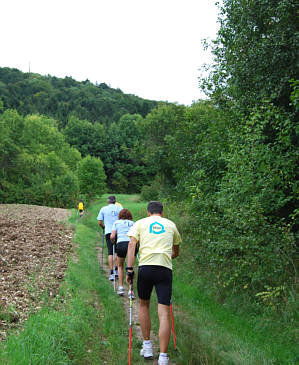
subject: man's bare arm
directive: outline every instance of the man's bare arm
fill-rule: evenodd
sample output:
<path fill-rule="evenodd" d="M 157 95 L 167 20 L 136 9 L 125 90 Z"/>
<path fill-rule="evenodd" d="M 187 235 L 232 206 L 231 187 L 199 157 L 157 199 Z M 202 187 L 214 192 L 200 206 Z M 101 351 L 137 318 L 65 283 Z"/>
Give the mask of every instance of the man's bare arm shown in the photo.
<path fill-rule="evenodd" d="M 176 258 L 179 254 L 179 245 L 173 245 L 172 250 L 172 259 Z"/>
<path fill-rule="evenodd" d="M 99 226 L 103 228 L 104 229 L 105 228 L 104 224 L 102 220 L 98 220 L 98 222 Z"/>
<path fill-rule="evenodd" d="M 136 238 L 132 237 L 131 236 L 130 241 L 128 246 L 127 261 L 127 266 L 130 267 L 134 267 L 135 259 L 135 250 L 137 242 Z"/>
<path fill-rule="evenodd" d="M 133 282 L 134 274 L 128 275 L 128 271 L 129 272 L 133 273 L 134 269 L 135 257 L 135 250 L 137 242 L 137 241 L 133 236 L 132 238 L 131 236 L 130 241 L 128 246 L 127 259 L 128 268 L 131 267 L 132 269 L 127 269 L 127 275 L 126 280 L 129 285 L 133 284 Z"/>
<path fill-rule="evenodd" d="M 112 230 L 110 237 L 111 242 L 114 243 L 115 243 L 116 237 L 116 230 Z"/>

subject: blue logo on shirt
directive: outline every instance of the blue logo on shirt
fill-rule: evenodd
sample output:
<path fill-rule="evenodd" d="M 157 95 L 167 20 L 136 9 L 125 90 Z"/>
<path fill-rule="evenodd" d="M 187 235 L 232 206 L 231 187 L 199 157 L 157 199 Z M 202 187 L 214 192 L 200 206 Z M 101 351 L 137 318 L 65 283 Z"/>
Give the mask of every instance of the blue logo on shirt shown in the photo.
<path fill-rule="evenodd" d="M 161 234 L 165 232 L 165 228 L 164 227 L 161 223 L 157 222 L 155 222 L 151 224 L 150 227 L 149 233 L 157 234 Z"/>

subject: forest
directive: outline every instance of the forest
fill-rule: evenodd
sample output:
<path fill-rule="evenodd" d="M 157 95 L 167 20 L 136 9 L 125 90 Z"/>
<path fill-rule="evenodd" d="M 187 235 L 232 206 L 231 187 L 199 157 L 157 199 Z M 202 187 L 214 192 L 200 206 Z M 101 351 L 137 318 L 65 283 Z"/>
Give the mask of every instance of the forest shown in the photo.
<path fill-rule="evenodd" d="M 213 53 L 213 62 L 198 83 L 208 97 L 188 106 L 142 99 L 111 88 L 105 84 L 93 85 L 90 81 L 78 82 L 69 77 L 62 79 L 52 76 L 43 76 L 7 68 L 0 68 L 0 203 L 20 203 L 64 207 L 74 207 L 79 198 L 87 200 L 108 191 L 119 193 L 140 193 L 145 200 L 160 199 L 167 203 L 170 216 L 179 220 L 179 225 L 193 252 L 192 264 L 201 268 L 200 273 L 208 275 L 220 299 L 231 298 L 237 293 L 260 309 L 283 314 L 285 321 L 295 321 L 298 279 L 297 275 L 298 213 L 298 109 L 299 101 L 297 0 L 234 1 L 224 0 L 219 15 L 220 28 L 216 40 L 204 44 Z"/>

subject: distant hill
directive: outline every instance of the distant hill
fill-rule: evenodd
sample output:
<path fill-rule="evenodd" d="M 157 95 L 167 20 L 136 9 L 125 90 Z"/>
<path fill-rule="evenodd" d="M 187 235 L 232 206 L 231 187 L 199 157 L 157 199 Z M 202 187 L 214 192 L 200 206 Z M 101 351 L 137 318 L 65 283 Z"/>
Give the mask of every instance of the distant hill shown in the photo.
<path fill-rule="evenodd" d="M 125 114 L 139 114 L 144 117 L 154 108 L 158 105 L 157 101 L 148 100 L 129 94 L 125 94 L 119 89 L 114 89 L 103 83 L 95 85 L 88 80 L 81 82 L 76 81 L 71 77 L 60 78 L 48 75 L 44 76 L 34 73 L 24 73 L 17 69 L 4 67 L 6 68 L 0 68 L 0 99 L 2 99 L 4 105 L 4 109 L 15 109 L 23 115 L 40 113 L 52 117 L 60 121 L 60 127 L 64 128 L 69 117 L 73 115 L 80 119 L 90 120 L 93 123 L 97 121 L 108 125 L 113 122 L 118 122 L 121 116 Z"/>

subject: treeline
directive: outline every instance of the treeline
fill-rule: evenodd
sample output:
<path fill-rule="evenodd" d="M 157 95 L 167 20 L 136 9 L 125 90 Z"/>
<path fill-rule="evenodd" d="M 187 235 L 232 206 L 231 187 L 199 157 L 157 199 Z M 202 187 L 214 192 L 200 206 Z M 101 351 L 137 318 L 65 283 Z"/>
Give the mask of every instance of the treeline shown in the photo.
<path fill-rule="evenodd" d="M 33 73 L 24 73 L 16 69 L 4 68 L 0 68 L 0 99 L 2 99 L 5 109 L 16 109 L 20 115 L 37 114 L 42 114 L 53 118 L 59 121 L 59 128 L 64 128 L 70 117 L 73 116 L 82 120 L 87 120 L 93 123 L 97 122 L 108 125 L 114 122 L 118 122 L 121 116 L 125 114 L 139 114 L 145 117 L 150 110 L 157 106 L 158 102 L 143 99 L 133 95 L 124 94 L 120 89 L 114 89 L 103 83 L 95 85 L 88 80 L 81 82 L 76 81 L 72 77 L 58 78 L 54 76 L 43 76 Z"/>
<path fill-rule="evenodd" d="M 107 190 L 121 192 L 140 192 L 142 186 L 149 183 L 154 175 L 155 168 L 152 163 L 145 160 L 145 152 L 141 145 L 142 133 L 141 129 L 143 118 L 137 114 L 127 114 L 121 117 L 119 122 L 107 126 L 71 117 L 65 129 L 59 129 L 57 120 L 41 115 L 32 115 L 22 116 L 16 110 L 10 109 L 5 110 L 0 106 L 0 201 L 4 203 L 21 203 L 65 207 L 74 206 L 79 197 L 84 199 L 103 193 Z"/>
<path fill-rule="evenodd" d="M 45 116 L 31 115 L 25 117 L 20 115 L 14 110 L 6 110 L 0 116 L 0 202 L 5 203 L 18 203 L 43 205 L 61 207 L 73 206 L 80 194 L 87 197 L 102 193 L 106 186 L 105 182 L 106 178 L 102 161 L 97 158 L 88 156 L 82 159 L 80 152 L 66 142 L 63 134 L 58 130 L 56 121 Z"/>
<path fill-rule="evenodd" d="M 222 297 L 234 293 L 243 293 L 248 300 L 253 300 L 268 308 L 284 311 L 286 304 L 295 306 L 297 275 L 296 244 L 298 240 L 298 178 L 297 174 L 298 150 L 298 103 L 299 99 L 297 58 L 298 26 L 296 20 L 295 1 L 258 1 L 250 2 L 225 0 L 220 12 L 220 28 L 217 39 L 212 44 L 214 63 L 207 78 L 201 80 L 201 85 L 210 97 L 209 101 L 196 102 L 190 107 L 174 106 L 162 106 L 150 113 L 144 120 L 146 159 L 155 162 L 156 177 L 152 184 L 143 188 L 142 193 L 148 199 L 165 198 L 175 203 L 172 212 L 178 216 L 187 241 L 193 242 L 190 264 L 211 278 L 211 286 L 216 286 Z M 284 312 L 286 319 L 289 313 Z"/>
<path fill-rule="evenodd" d="M 88 81 L 78 82 L 69 77 L 62 79 L 54 77 L 22 72 L 16 69 L 0 68 L 0 121 L 1 125 L 0 158 L 1 163 L 0 186 L 0 197 L 2 202 L 12 202 L 42 204 L 53 206 L 73 206 L 80 195 L 82 197 L 102 193 L 106 190 L 122 192 L 138 192 L 149 180 L 153 175 L 151 166 L 146 166 L 143 160 L 143 152 L 140 148 L 140 133 L 138 125 L 145 115 L 159 103 L 147 100 L 132 95 L 126 95 L 120 90 L 112 89 L 105 84 L 93 85 Z M 86 176 L 87 172 L 78 170 L 82 160 L 88 157 L 102 165 L 100 169 L 101 180 L 97 182 L 96 175 L 89 174 L 89 179 L 94 181 L 90 190 L 90 184 L 80 184 L 80 179 Z M 54 161 L 53 153 L 58 160 Z"/>
<path fill-rule="evenodd" d="M 127 114 L 122 116 L 116 124 L 114 122 L 107 126 L 97 122 L 93 124 L 86 120 L 81 120 L 74 117 L 70 118 L 67 125 L 62 131 L 68 143 L 72 146 L 79 150 L 82 156 L 91 156 L 100 158 L 102 160 L 107 178 L 107 185 L 109 190 L 122 193 L 126 192 L 131 193 L 140 192 L 142 186 L 148 184 L 151 179 L 154 175 L 155 170 L 151 161 L 145 161 L 145 151 L 140 143 L 143 139 L 142 124 L 143 119 L 141 115 L 137 114 Z"/>

